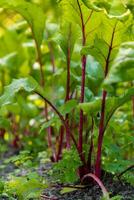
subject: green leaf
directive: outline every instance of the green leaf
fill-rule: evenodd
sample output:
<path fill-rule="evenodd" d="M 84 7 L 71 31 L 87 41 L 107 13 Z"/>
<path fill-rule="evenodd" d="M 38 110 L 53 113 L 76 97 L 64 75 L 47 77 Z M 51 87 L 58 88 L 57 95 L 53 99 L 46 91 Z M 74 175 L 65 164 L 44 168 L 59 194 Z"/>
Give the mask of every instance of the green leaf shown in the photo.
<path fill-rule="evenodd" d="M 89 76 L 93 78 L 91 79 L 97 79 L 95 80 L 99 79 L 103 79 L 104 77 L 104 73 L 102 67 L 98 64 L 100 63 L 96 62 L 94 58 L 90 56 L 87 56 L 87 62 L 86 71 L 88 75 Z"/>
<path fill-rule="evenodd" d="M 105 38 L 99 37 L 99 35 L 96 35 L 94 39 L 94 44 L 89 46 L 86 46 L 82 48 L 81 53 L 83 55 L 90 55 L 94 57 L 102 66 L 103 67 L 105 63 L 105 59 L 107 55 L 108 51 L 108 46 L 105 41 Z M 102 75 L 102 72 L 101 73 Z"/>
<path fill-rule="evenodd" d="M 44 130 L 45 129 L 49 127 L 52 126 L 56 127 L 57 125 L 60 126 L 61 124 L 61 122 L 57 116 L 55 116 L 48 121 L 44 122 L 40 129 L 39 133 L 41 134 L 42 132 L 45 133 L 43 132 Z"/>
<path fill-rule="evenodd" d="M 34 106 L 36 105 L 30 102 L 27 102 L 25 98 L 23 97 L 21 96 L 23 95 L 18 95 L 16 100 L 17 100 L 18 105 L 20 109 L 19 115 L 21 112 L 21 116 L 33 118 L 37 116 L 39 113 L 39 112 L 36 106 Z M 9 105 L 7 109 L 11 109 L 9 107 Z"/>
<path fill-rule="evenodd" d="M 132 89 L 128 89 L 125 93 L 125 94 L 120 97 L 108 97 L 106 101 L 106 113 L 105 122 L 106 124 L 109 119 L 110 119 L 117 109 L 125 103 L 131 100 L 131 99 L 134 95 L 134 88 L 130 88 Z M 84 112 L 85 113 L 93 116 L 97 116 L 96 115 L 99 111 L 100 113 L 102 100 L 100 98 L 98 99 L 97 99 L 91 102 L 87 103 L 80 103 L 78 106 L 78 108 L 82 109 Z"/>
<path fill-rule="evenodd" d="M 39 46 L 40 44 L 41 46 L 42 38 L 43 40 L 43 35 L 45 23 L 45 16 L 42 9 L 37 5 L 33 3 L 27 2 L 23 0 L 13 0 L 7 1 L 9 0 L 5 0 L 0 2 L 0 6 L 6 8 L 11 9 L 17 12 L 25 18 L 25 19 L 28 23 L 31 29 L 35 39 Z"/>
<path fill-rule="evenodd" d="M 13 52 L 13 53 L 8 54 L 4 57 L 0 58 L 0 69 L 4 69 L 6 67 L 11 67 L 9 68 L 13 67 L 14 64 L 16 60 L 17 54 L 17 52 Z"/>
<path fill-rule="evenodd" d="M 10 195 L 14 195 L 16 194 L 20 200 L 25 199 L 27 200 L 32 197 L 32 198 L 34 197 L 38 199 L 40 197 L 41 193 L 43 190 L 43 189 L 47 187 L 47 185 L 42 183 L 41 181 L 36 178 L 34 179 L 35 178 L 19 177 L 12 177 L 12 179 L 5 183 L 5 192 Z"/>
<path fill-rule="evenodd" d="M 12 103 L 15 97 L 15 96 L 19 91 L 24 90 L 27 92 L 32 92 L 38 87 L 38 83 L 31 77 L 27 77 L 29 78 L 14 79 L 11 84 L 5 87 L 5 89 L 4 93 L 0 98 L 0 106 L 2 106 L 7 105 Z"/>
<path fill-rule="evenodd" d="M 44 130 L 45 129 L 49 127 L 53 124 L 53 120 L 50 120 L 46 122 L 41 126 L 40 131 L 41 134 Z"/>
<path fill-rule="evenodd" d="M 74 24 L 73 22 L 69 23 L 71 22 L 66 23 L 68 22 L 65 23 L 64 21 L 64 24 L 61 25 L 61 29 L 60 33 L 57 37 L 56 40 L 57 42 L 60 46 L 66 57 L 68 54 L 68 48 L 70 51 L 71 56 L 74 48 L 75 42 L 77 38 L 77 30 L 74 31 L 73 26 L 74 28 Z"/>
<path fill-rule="evenodd" d="M 60 29 L 60 34 L 56 36 L 58 37 L 56 39 L 58 43 L 63 51 L 65 55 L 66 56 L 67 56 L 68 50 L 69 48 L 71 56 L 72 54 L 76 40 L 77 40 L 79 34 L 81 24 L 80 23 L 79 7 L 78 6 L 77 1 L 71 0 L 62 0 L 59 4 L 59 6 L 61 10 L 61 14 Z M 74 29 L 75 26 L 75 31 Z M 79 24 L 80 26 L 78 26 Z"/>
<path fill-rule="evenodd" d="M 129 10 L 127 9 L 125 3 L 120 0 L 82 0 L 83 3 L 90 9 L 97 11 L 102 11 L 110 18 L 115 18 L 121 20 L 127 19 L 130 14 Z"/>
<path fill-rule="evenodd" d="M 100 17 L 100 24 L 101 24 L 97 29 L 98 31 L 93 34 L 92 32 L 92 36 L 89 45 L 82 48 L 81 53 L 83 55 L 90 55 L 100 64 L 94 63 L 97 67 L 95 79 L 93 85 L 95 87 L 92 87 L 92 84 L 94 76 L 90 75 L 91 72 L 92 74 L 92 70 L 95 70 L 95 66 L 93 69 L 92 65 L 88 71 L 88 75 L 90 79 L 88 85 L 92 88 L 96 88 L 95 84 L 100 85 L 104 76 L 102 76 L 102 71 L 105 71 L 107 65 L 108 70 L 113 67 L 112 66 L 113 62 L 116 57 L 119 48 L 121 43 L 125 41 L 129 41 L 132 36 L 132 32 L 133 32 L 130 27 L 130 23 L 132 26 L 132 22 L 131 19 L 126 21 L 125 23 L 120 22 L 113 19 L 109 19 L 105 17 L 101 14 Z M 92 58 L 91 57 L 87 59 L 87 64 L 92 62 Z M 99 74 L 101 77 L 101 79 L 99 79 L 98 78 Z M 92 18 L 91 21 L 95 21 L 95 17 L 94 20 Z M 131 73 L 131 76 L 133 76 L 133 73 Z M 97 75 L 97 73 L 98 69 L 99 71 Z M 98 80 L 96 80 L 96 76 L 97 77 Z"/>
<path fill-rule="evenodd" d="M 59 6 L 62 12 L 62 21 L 72 22 L 76 22 L 75 23 L 80 25 L 79 7 L 78 6 L 77 1 L 73 0 L 62 0 L 59 2 Z"/>
<path fill-rule="evenodd" d="M 68 113 L 70 113 L 77 105 L 77 101 L 73 99 L 74 100 L 70 100 L 65 103 L 65 104 L 60 107 L 60 109 L 59 109 L 62 114 L 65 115 Z"/>
<path fill-rule="evenodd" d="M 134 16 L 134 1 L 132 0 L 127 0 L 126 3 L 126 4 L 128 8 L 128 10 L 129 8 L 131 12 Z"/>
<path fill-rule="evenodd" d="M 53 177 L 55 178 L 56 182 L 59 181 L 62 183 L 69 183 L 76 182 L 78 179 L 77 172 L 78 168 L 81 164 L 80 158 L 78 154 L 76 149 L 73 148 L 69 150 L 64 150 L 63 155 L 62 153 L 63 158 L 59 162 L 54 164 L 53 169 Z"/>
<path fill-rule="evenodd" d="M 10 122 L 11 121 L 5 118 L 1 117 L 0 118 L 0 128 L 7 128 L 5 129 L 10 128 L 11 128 Z"/>
<path fill-rule="evenodd" d="M 61 195 L 72 192 L 78 190 L 77 188 L 64 187 L 60 192 Z"/>
<path fill-rule="evenodd" d="M 88 87 L 85 87 L 85 102 L 87 102 L 91 101 L 94 97 L 94 96 L 91 90 L 88 89 Z M 79 89 L 80 92 L 80 87 L 78 87 Z"/>
<path fill-rule="evenodd" d="M 112 65 L 107 77 L 104 82 L 104 87 L 110 86 L 111 84 L 115 83 L 124 82 L 133 81 L 134 79 L 134 42 L 127 42 L 122 44 L 118 54 L 114 61 L 113 65 Z"/>
<path fill-rule="evenodd" d="M 5 116 L 6 115 L 10 112 L 14 114 L 20 114 L 21 113 L 21 109 L 18 103 L 10 103 L 12 104 L 8 104 L 6 105 L 1 107 L 0 110 L 1 116 Z"/>
<path fill-rule="evenodd" d="M 0 178 L 0 194 L 3 192 L 4 188 L 4 183 Z"/>
<path fill-rule="evenodd" d="M 99 98 L 97 99 L 96 99 L 93 101 L 86 103 L 81 103 L 78 105 L 78 109 L 79 108 L 83 110 L 85 114 L 94 115 L 98 114 L 96 113 L 100 111 L 101 107 L 101 99 Z"/>
<path fill-rule="evenodd" d="M 88 84 L 93 92 L 96 93 L 97 93 L 97 91 L 101 84 L 104 78 L 104 74 L 102 66 L 94 59 L 95 58 L 91 56 L 87 56 L 86 71 L 87 75 L 86 75 L 88 83 Z"/>
<path fill-rule="evenodd" d="M 117 195 L 111 198 L 109 199 L 112 200 L 121 200 L 123 197 L 121 195 Z"/>

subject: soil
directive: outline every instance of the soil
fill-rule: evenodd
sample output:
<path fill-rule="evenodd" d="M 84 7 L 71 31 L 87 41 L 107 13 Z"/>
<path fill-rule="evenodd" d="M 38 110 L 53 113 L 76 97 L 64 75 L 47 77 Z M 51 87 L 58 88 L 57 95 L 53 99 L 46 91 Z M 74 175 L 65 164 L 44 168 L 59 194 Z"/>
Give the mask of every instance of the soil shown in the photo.
<path fill-rule="evenodd" d="M 52 187 L 45 189 L 42 195 L 41 200 L 88 200 L 101 200 L 102 196 L 102 192 L 98 185 L 91 185 L 81 189 L 78 189 L 75 191 L 67 193 L 61 195 L 60 192 L 63 188 L 63 184 L 62 186 L 57 184 L 58 185 L 53 185 Z M 128 183 L 123 182 L 123 181 L 115 179 L 113 175 L 109 174 L 106 173 L 102 181 L 104 185 L 107 189 L 111 197 L 118 195 L 120 195 L 122 196 L 122 200 L 134 200 L 134 186 L 132 186 Z M 48 170 L 52 167 L 51 163 L 48 163 L 44 165 L 40 164 L 38 171 L 39 174 L 50 182 L 51 180 L 50 176 L 47 174 Z M 0 177 L 6 179 L 7 175 L 15 170 L 15 166 L 10 163 L 5 167 L 6 168 L 0 169 Z M 0 160 L 0 165 L 2 165 L 4 159 L 14 155 L 18 153 L 19 152 L 11 151 L 10 152 L 4 153 Z M 69 185 L 67 185 L 70 187 L 73 187 Z M 6 199 L 1 199 L 4 200 Z M 114 199 L 117 200 L 119 199 Z"/>
<path fill-rule="evenodd" d="M 79 189 L 75 191 L 61 195 L 60 192 L 64 187 L 60 185 L 55 185 L 54 187 L 48 188 L 44 190 L 42 197 L 43 197 L 42 200 L 48 200 L 46 199 L 55 200 L 101 200 L 102 196 L 102 192 L 98 185 L 94 185 L 94 186 L 91 185 L 87 187 L 84 189 Z M 111 174 L 107 173 L 104 173 L 103 179 L 102 181 L 108 192 L 109 192 L 111 198 L 112 197 L 118 195 L 122 197 L 122 199 L 120 200 L 134 200 L 134 186 L 133 186 L 128 183 L 123 182 L 125 181 L 119 180 Z M 42 177 L 43 175 L 46 180 L 46 178 L 50 180 L 50 178 L 47 174 L 47 172 L 50 168 L 51 170 L 51 163 L 49 163 L 44 166 L 40 166 L 39 172 Z M 77 183 L 77 185 L 80 185 L 80 183 Z M 117 200 L 119 199 L 114 199 Z"/>
<path fill-rule="evenodd" d="M 4 164 L 4 160 L 9 158 L 13 156 L 18 154 L 19 152 L 15 149 L 9 147 L 10 150 L 6 152 L 5 152 L 2 154 L 0 154 L 0 168 L 1 166 L 0 171 L 0 178 L 5 179 L 7 178 L 7 176 L 9 173 L 14 171 L 15 170 L 15 166 L 11 163 L 7 165 L 4 165 L 3 169 L 2 166 Z"/>
<path fill-rule="evenodd" d="M 101 190 L 98 185 L 94 185 L 94 186 L 87 187 L 86 189 L 79 189 L 76 191 L 69 193 L 63 194 L 65 195 L 60 195 L 60 192 L 62 188 L 57 186 L 57 187 L 58 188 L 54 187 L 50 189 L 46 189 L 44 192 L 44 196 L 45 195 L 53 198 L 50 198 L 53 200 L 57 198 L 57 200 L 101 200 L 102 196 L 102 194 Z M 126 183 L 119 181 L 115 181 L 112 176 L 110 177 L 111 176 L 107 177 L 103 181 L 104 184 L 110 194 L 110 198 L 111 197 L 118 195 L 122 196 L 122 200 L 134 200 L 134 187 L 127 183 Z"/>

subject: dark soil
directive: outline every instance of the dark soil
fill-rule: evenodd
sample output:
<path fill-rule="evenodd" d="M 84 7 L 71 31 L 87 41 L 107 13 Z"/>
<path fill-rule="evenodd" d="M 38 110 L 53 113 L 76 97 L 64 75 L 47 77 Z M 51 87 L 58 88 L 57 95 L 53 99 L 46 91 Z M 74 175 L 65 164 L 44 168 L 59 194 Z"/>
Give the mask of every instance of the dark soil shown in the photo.
<path fill-rule="evenodd" d="M 71 192 L 61 195 L 60 192 L 63 188 L 63 186 L 56 184 L 51 187 L 46 189 L 45 189 L 42 195 L 41 200 L 88 200 L 101 200 L 102 196 L 102 192 L 98 185 L 91 185 L 87 187 L 81 189 L 77 189 L 76 191 Z M 105 174 L 102 181 L 104 185 L 107 189 L 111 197 L 118 195 L 122 196 L 121 200 L 134 200 L 134 187 L 129 184 L 117 179 L 117 178 L 110 174 Z M 51 169 L 52 165 L 53 164 L 49 163 L 44 165 L 41 164 L 38 169 L 38 172 L 39 174 L 50 182 L 51 182 L 51 179 L 47 172 L 48 172 L 49 169 Z M 15 166 L 13 164 L 9 163 L 5 168 L 1 169 L 0 170 L 0 178 L 2 178 L 6 179 L 7 175 L 15 170 Z M 19 152 L 13 151 L 5 153 L 1 157 L 0 165 L 2 165 L 3 162 L 1 161 L 3 160 L 18 153 Z M 69 187 L 71 186 L 69 185 L 68 185 Z M 1 199 L 4 200 L 6 199 Z M 114 199 L 117 200 L 119 199 Z"/>
<path fill-rule="evenodd" d="M 14 171 L 15 170 L 15 166 L 11 163 L 10 163 L 7 165 L 4 164 L 4 161 L 9 158 L 13 156 L 18 154 L 19 152 L 15 149 L 9 147 L 10 150 L 2 154 L 0 154 L 0 168 L 1 166 L 0 171 L 0 178 L 5 179 L 7 178 L 7 176 L 9 173 Z M 4 165 L 3 167 L 2 169 L 2 165 Z"/>
<path fill-rule="evenodd" d="M 59 185 L 57 185 L 46 189 L 43 194 L 45 196 L 41 199 L 46 200 L 48 199 L 53 200 L 101 200 L 102 196 L 102 192 L 98 185 L 91 185 L 87 187 L 84 189 L 79 189 L 75 191 L 61 195 L 60 192 L 63 188 L 63 186 Z M 103 183 L 110 195 L 110 197 L 116 196 L 118 195 L 122 197 L 121 200 L 134 200 L 134 186 L 131 186 L 130 184 L 118 179 L 112 175 L 107 173 L 104 173 L 104 176 L 102 181 Z M 49 179 L 48 175 L 47 177 L 47 172 L 50 168 L 51 170 L 51 164 L 48 163 L 46 166 L 42 166 L 39 171 L 40 171 L 40 174 L 45 178 Z M 119 199 L 114 199 L 117 200 Z M 78 184 L 80 184 L 79 182 Z M 67 186 L 69 186 L 68 184 Z"/>
<path fill-rule="evenodd" d="M 87 189 L 80 189 L 76 191 L 69 193 L 63 194 L 65 195 L 60 195 L 60 191 L 62 188 L 57 186 L 57 187 L 58 188 L 54 187 L 50 189 L 46 189 L 44 192 L 44 195 L 51 197 L 52 197 L 53 200 L 57 198 L 57 200 L 101 200 L 102 196 L 102 193 L 98 185 L 94 185 L 94 186 L 86 188 Z M 129 184 L 118 181 L 113 181 L 113 179 L 109 177 L 108 179 L 105 179 L 105 181 L 103 181 L 104 184 L 110 194 L 110 198 L 111 197 L 118 195 L 122 196 L 122 200 L 134 200 L 134 187 Z"/>

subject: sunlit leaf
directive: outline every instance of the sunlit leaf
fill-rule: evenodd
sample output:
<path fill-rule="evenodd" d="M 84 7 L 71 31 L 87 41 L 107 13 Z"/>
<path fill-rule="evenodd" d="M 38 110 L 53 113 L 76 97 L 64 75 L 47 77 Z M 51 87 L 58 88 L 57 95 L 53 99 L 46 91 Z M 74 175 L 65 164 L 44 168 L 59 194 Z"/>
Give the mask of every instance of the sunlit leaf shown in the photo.
<path fill-rule="evenodd" d="M 134 42 L 127 42 L 122 44 L 118 54 L 114 61 L 112 66 L 106 79 L 104 82 L 104 87 L 108 85 L 109 86 L 114 83 L 125 82 L 129 81 L 133 81 L 134 79 Z"/>
<path fill-rule="evenodd" d="M 6 8 L 11 9 L 17 12 L 25 18 L 25 19 L 28 23 L 31 29 L 35 39 L 39 46 L 41 44 L 43 37 L 44 28 L 45 24 L 45 16 L 43 12 L 42 8 L 37 5 L 33 3 L 27 2 L 24 0 L 13 0 L 9 1 L 5 0 L 0 2 L 0 6 Z"/>
<path fill-rule="evenodd" d="M 78 190 L 77 188 L 73 188 L 65 187 L 60 191 L 60 195 L 61 193 L 62 195 L 68 193 Z"/>
<path fill-rule="evenodd" d="M 130 101 L 134 94 L 134 88 L 130 88 L 132 89 L 128 89 L 121 97 L 108 97 L 106 101 L 106 124 L 108 119 L 109 120 L 118 108 L 121 106 L 125 103 L 129 101 Z M 99 97 L 99 99 L 97 99 L 91 102 L 87 103 L 80 103 L 78 107 L 83 110 L 86 114 L 88 114 L 92 116 L 96 116 L 97 114 L 97 113 L 101 111 L 101 107 L 102 101 Z"/>
<path fill-rule="evenodd" d="M 122 2 L 124 1 L 118 0 L 82 0 L 86 6 L 90 9 L 97 11 L 102 11 L 110 18 L 115 18 L 121 20 L 127 19 L 130 13 L 128 9 L 126 8 L 125 3 Z"/>
<path fill-rule="evenodd" d="M 4 93 L 0 98 L 0 106 L 2 106 L 12 103 L 14 99 L 16 94 L 21 90 L 24 90 L 28 92 L 33 92 L 35 89 L 36 87 L 37 89 L 38 83 L 31 77 L 28 78 L 16 79 L 13 80 L 11 84 L 5 87 L 5 89 Z"/>
<path fill-rule="evenodd" d="M 64 105 L 61 106 L 59 110 L 60 110 L 60 112 L 64 115 L 71 112 L 77 105 L 77 101 L 75 100 L 71 100 L 67 101 Z"/>

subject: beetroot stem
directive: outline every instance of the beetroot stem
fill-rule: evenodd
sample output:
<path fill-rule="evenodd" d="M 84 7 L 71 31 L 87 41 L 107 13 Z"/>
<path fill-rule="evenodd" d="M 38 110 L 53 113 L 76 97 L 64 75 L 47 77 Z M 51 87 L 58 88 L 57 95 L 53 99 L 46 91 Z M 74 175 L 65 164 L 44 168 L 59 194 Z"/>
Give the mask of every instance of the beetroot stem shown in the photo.
<path fill-rule="evenodd" d="M 82 61 L 82 75 L 81 88 L 81 92 L 80 103 L 83 103 L 84 102 L 85 88 L 85 82 L 86 66 L 86 57 L 84 54 L 82 57 L 81 63 Z M 83 150 L 83 127 L 84 117 L 83 112 L 84 111 L 80 110 L 80 114 L 79 127 L 79 134 L 78 147 L 81 154 L 82 154 Z M 81 21 L 82 37 L 82 45 L 85 46 L 86 42 L 85 26 L 84 21 L 82 10 L 80 5 L 79 0 L 77 0 L 77 3 L 79 8 Z"/>
<path fill-rule="evenodd" d="M 99 179 L 101 176 L 101 162 L 102 148 L 103 140 L 105 129 L 105 117 L 106 103 L 107 91 L 103 90 L 102 99 L 101 111 L 101 115 L 99 127 L 98 145 L 97 152 L 97 157 L 95 167 L 95 174 Z M 111 42 L 109 46 L 109 49 L 106 61 L 105 70 L 105 79 L 107 75 L 108 74 L 110 58 L 113 47 L 113 43 L 114 39 L 115 31 L 117 23 L 116 23 L 113 29 L 111 40 Z"/>
<path fill-rule="evenodd" d="M 67 53 L 66 62 L 67 60 L 67 73 L 66 88 L 66 93 L 65 102 L 69 101 L 70 99 L 70 71 L 71 55 L 70 43 L 71 41 L 71 23 L 69 26 L 68 44 Z M 69 130 L 67 133 L 66 131 L 66 140 L 67 148 L 70 149 L 71 147 L 71 142 L 70 140 L 71 138 Z M 69 114 L 66 114 L 66 120 L 65 118 L 67 126 L 69 127 Z"/>

